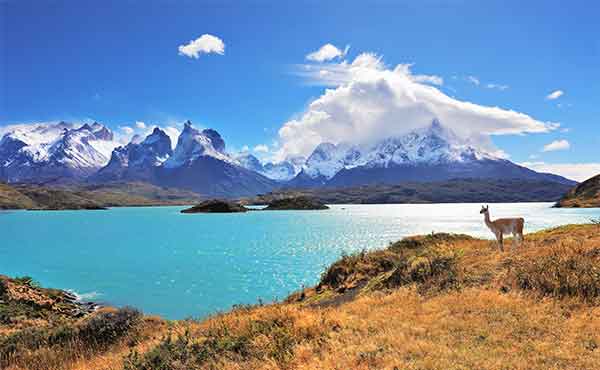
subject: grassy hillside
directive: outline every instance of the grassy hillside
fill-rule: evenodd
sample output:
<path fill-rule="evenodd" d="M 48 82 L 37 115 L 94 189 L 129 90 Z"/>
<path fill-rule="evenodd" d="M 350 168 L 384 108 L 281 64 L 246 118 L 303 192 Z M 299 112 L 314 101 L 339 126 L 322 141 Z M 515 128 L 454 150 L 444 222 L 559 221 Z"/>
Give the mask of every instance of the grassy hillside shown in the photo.
<path fill-rule="evenodd" d="M 26 209 L 35 207 L 35 202 L 30 198 L 20 192 L 16 189 L 6 184 L 0 182 L 0 209 Z"/>
<path fill-rule="evenodd" d="M 465 235 L 435 234 L 404 239 L 381 250 L 344 256 L 324 272 L 318 285 L 293 294 L 283 302 L 269 305 L 243 306 L 201 321 L 190 320 L 173 322 L 126 313 L 108 315 L 102 312 L 87 315 L 68 324 L 69 329 L 57 329 L 48 323 L 31 321 L 31 329 L 14 330 L 0 340 L 0 352 L 5 354 L 3 365 L 10 369 L 122 369 L 126 370 L 197 369 L 547 369 L 600 369 L 600 229 L 594 225 L 570 225 L 527 235 L 523 247 L 513 252 L 499 253 L 491 241 L 476 239 Z M 63 335 L 62 330 L 75 334 Z M 96 330 L 88 331 L 91 324 Z"/>
<path fill-rule="evenodd" d="M 597 175 L 583 182 L 571 190 L 557 203 L 557 207 L 587 208 L 600 207 L 600 175 Z"/>
<path fill-rule="evenodd" d="M 54 210 L 69 209 L 98 209 L 117 206 L 139 206 L 191 204 L 199 201 L 199 196 L 193 192 L 176 189 L 164 188 L 144 183 L 113 183 L 101 185 L 51 187 L 35 185 L 9 185 L 0 183 L 0 209 L 50 209 Z"/>
<path fill-rule="evenodd" d="M 568 191 L 571 186 L 547 181 L 476 179 L 457 179 L 440 182 L 424 182 L 404 183 L 396 185 L 379 185 L 344 188 L 294 189 L 283 189 L 244 201 L 257 204 L 266 204 L 275 199 L 302 196 L 312 197 L 329 204 L 353 204 L 360 203 L 364 204 L 385 203 L 446 203 L 469 202 L 527 202 L 556 201 Z"/>

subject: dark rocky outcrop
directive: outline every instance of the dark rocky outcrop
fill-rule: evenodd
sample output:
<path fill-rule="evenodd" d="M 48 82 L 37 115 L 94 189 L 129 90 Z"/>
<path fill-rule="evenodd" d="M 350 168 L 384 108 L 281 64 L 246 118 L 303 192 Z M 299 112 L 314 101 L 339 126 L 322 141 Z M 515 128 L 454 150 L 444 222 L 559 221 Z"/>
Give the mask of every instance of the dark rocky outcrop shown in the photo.
<path fill-rule="evenodd" d="M 264 210 L 319 210 L 330 209 L 325 204 L 314 198 L 306 197 L 300 197 L 284 198 L 272 200 Z"/>
<path fill-rule="evenodd" d="M 241 205 L 237 203 L 221 200 L 214 199 L 212 200 L 208 200 L 198 204 L 190 208 L 182 210 L 181 213 L 234 213 L 245 212 L 249 210 Z"/>
<path fill-rule="evenodd" d="M 561 200 L 557 202 L 556 207 L 573 208 L 595 208 L 600 207 L 600 175 L 597 175 L 583 182 L 569 191 Z"/>

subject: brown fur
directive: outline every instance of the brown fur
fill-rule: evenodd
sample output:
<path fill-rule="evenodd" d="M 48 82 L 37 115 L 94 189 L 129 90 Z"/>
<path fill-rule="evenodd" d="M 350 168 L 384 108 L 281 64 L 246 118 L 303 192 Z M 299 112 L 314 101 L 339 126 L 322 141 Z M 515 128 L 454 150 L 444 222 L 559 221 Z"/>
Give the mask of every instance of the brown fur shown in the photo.
<path fill-rule="evenodd" d="M 479 214 L 484 214 L 484 221 L 486 225 L 493 232 L 496 237 L 500 250 L 504 252 L 503 236 L 511 234 L 513 235 L 513 250 L 518 244 L 520 245 L 524 239 L 523 234 L 524 222 L 524 218 L 503 218 L 492 221 L 489 215 L 489 206 L 483 206 Z"/>

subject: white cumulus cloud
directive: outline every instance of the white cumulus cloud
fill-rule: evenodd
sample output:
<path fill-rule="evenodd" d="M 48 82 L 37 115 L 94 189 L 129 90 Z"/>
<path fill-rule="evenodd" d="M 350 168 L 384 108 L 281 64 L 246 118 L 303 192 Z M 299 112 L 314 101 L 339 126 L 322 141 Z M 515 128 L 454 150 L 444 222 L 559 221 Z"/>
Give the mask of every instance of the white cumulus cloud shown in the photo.
<path fill-rule="evenodd" d="M 319 62 L 323 62 L 332 60 L 336 58 L 343 57 L 346 55 L 349 50 L 349 46 L 346 46 L 344 50 L 342 50 L 331 44 L 327 43 L 317 50 L 313 52 L 306 55 L 306 59 L 312 61 Z"/>
<path fill-rule="evenodd" d="M 553 100 L 557 99 L 563 95 L 564 95 L 564 92 L 561 90 L 556 90 L 547 95 L 546 98 L 548 100 Z"/>
<path fill-rule="evenodd" d="M 146 128 L 146 124 L 145 123 L 141 121 L 137 121 L 135 124 L 138 129 L 142 129 Z"/>
<path fill-rule="evenodd" d="M 557 174 L 570 179 L 580 182 L 584 181 L 596 175 L 600 174 L 600 163 L 547 163 L 539 161 L 541 162 L 524 162 L 519 164 L 535 171 L 540 172 Z"/>
<path fill-rule="evenodd" d="M 442 124 L 451 128 L 458 136 L 491 153 L 498 151 L 491 143 L 490 135 L 501 135 L 548 132 L 558 127 L 556 123 L 540 121 L 524 113 L 493 106 L 485 106 L 452 98 L 411 72 L 410 64 L 400 64 L 394 68 L 386 66 L 380 57 L 371 53 L 364 53 L 357 56 L 352 62 L 344 61 L 319 65 L 299 65 L 296 72 L 310 83 L 328 87 L 321 96 L 310 103 L 303 113 L 283 124 L 278 133 L 279 148 L 274 158 L 281 160 L 289 156 L 303 155 L 308 156 L 316 146 L 322 142 L 364 144 L 403 134 L 411 130 L 430 124 L 433 118 L 438 118 Z"/>
<path fill-rule="evenodd" d="M 215 53 L 221 55 L 223 55 L 225 51 L 225 45 L 223 41 L 219 38 L 215 36 L 208 34 L 204 34 L 195 40 L 191 40 L 188 44 L 178 46 L 179 54 L 193 58 L 198 59 L 201 54 L 206 54 Z"/>
<path fill-rule="evenodd" d="M 566 140 L 562 139 L 560 140 L 556 140 L 551 142 L 551 143 L 544 145 L 543 149 L 541 150 L 544 152 L 567 150 L 570 148 L 570 143 Z"/>

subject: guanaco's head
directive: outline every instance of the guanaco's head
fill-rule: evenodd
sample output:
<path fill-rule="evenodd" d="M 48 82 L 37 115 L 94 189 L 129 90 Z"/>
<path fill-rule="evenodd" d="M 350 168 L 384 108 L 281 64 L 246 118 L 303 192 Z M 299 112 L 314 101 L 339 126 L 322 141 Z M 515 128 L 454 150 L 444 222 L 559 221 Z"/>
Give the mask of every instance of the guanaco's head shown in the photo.
<path fill-rule="evenodd" d="M 484 214 L 488 212 L 489 210 L 489 206 L 482 206 L 481 211 L 480 209 L 480 214 Z"/>

